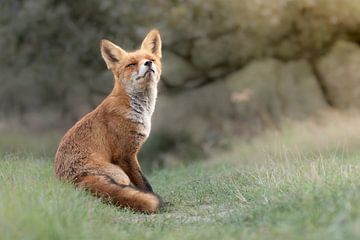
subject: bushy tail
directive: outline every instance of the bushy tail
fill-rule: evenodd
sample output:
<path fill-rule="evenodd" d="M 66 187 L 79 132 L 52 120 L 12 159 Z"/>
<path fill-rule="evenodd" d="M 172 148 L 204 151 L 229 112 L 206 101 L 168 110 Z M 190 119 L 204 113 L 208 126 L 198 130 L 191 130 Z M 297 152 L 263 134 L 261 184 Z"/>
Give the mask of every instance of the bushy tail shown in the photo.
<path fill-rule="evenodd" d="M 105 200 L 105 201 L 109 201 L 115 205 L 123 207 L 128 207 L 135 210 L 147 213 L 153 213 L 160 209 L 163 204 L 161 198 L 154 193 L 146 192 L 141 191 L 134 187 L 130 185 L 125 185 L 117 183 L 111 176 L 105 174 L 101 175 L 89 175 L 82 178 L 76 185 L 80 187 L 83 187 L 91 191 L 91 193 Z"/>

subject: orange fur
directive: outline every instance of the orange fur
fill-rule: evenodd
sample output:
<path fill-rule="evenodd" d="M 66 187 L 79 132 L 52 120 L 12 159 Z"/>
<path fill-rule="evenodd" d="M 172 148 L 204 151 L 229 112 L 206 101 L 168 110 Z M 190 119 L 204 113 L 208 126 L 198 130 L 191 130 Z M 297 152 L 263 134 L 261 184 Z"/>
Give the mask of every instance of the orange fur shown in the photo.
<path fill-rule="evenodd" d="M 95 195 L 116 205 L 150 213 L 156 212 L 162 206 L 162 200 L 152 189 L 142 172 L 136 155 L 149 134 L 151 126 L 150 118 L 154 109 L 157 92 L 157 85 L 161 72 L 161 44 L 160 33 L 156 30 L 152 30 L 145 38 L 139 50 L 129 53 L 107 40 L 102 40 L 101 47 L 101 53 L 108 67 L 113 73 L 115 81 L 113 90 L 96 109 L 86 115 L 73 126 L 64 136 L 59 145 L 55 158 L 55 174 L 59 179 L 71 182 L 77 186 L 85 188 Z"/>

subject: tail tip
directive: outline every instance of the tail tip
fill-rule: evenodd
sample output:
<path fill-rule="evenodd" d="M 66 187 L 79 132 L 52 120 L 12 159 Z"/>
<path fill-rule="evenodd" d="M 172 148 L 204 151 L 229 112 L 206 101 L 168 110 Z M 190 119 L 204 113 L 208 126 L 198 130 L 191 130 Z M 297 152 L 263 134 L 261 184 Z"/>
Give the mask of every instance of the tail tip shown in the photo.
<path fill-rule="evenodd" d="M 149 213 L 154 213 L 159 212 L 159 210 L 163 208 L 165 205 L 161 197 L 155 194 L 151 194 L 151 198 L 150 196 L 148 200 L 148 205 L 145 210 L 144 212 Z"/>

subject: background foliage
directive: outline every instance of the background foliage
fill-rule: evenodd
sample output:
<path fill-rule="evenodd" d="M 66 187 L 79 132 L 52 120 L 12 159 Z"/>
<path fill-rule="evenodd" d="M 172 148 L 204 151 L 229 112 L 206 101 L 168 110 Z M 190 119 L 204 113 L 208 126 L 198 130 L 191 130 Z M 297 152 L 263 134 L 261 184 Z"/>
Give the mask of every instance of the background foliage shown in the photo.
<path fill-rule="evenodd" d="M 269 127 L 279 128 L 283 118 L 302 120 L 327 108 L 346 109 L 360 106 L 359 81 L 356 70 L 360 59 L 359 43 L 360 39 L 360 2 L 355 0 L 244 0 L 238 1 L 200 0 L 186 1 L 174 0 L 134 1 L 98 0 L 75 1 L 63 0 L 6 0 L 0 2 L 0 86 L 0 115 L 6 118 L 15 119 L 29 128 L 47 130 L 55 127 L 66 128 L 99 103 L 113 85 L 111 73 L 107 71 L 99 53 L 99 43 L 102 38 L 110 39 L 126 49 L 136 49 L 149 28 L 160 28 L 164 44 L 164 71 L 161 83 L 161 94 L 154 122 L 154 139 L 148 145 L 166 153 L 170 148 L 184 150 L 186 145 L 205 153 L 214 146 L 226 146 L 228 136 L 236 135 L 247 136 Z"/>

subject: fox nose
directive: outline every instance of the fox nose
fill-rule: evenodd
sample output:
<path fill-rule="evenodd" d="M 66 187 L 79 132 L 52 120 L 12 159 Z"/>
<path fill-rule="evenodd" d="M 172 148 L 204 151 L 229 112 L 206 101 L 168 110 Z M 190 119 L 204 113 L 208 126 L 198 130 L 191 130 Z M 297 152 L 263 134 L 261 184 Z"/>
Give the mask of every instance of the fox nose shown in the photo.
<path fill-rule="evenodd" d="M 152 61 L 147 61 L 143 64 L 146 66 L 151 67 L 152 65 Z"/>

